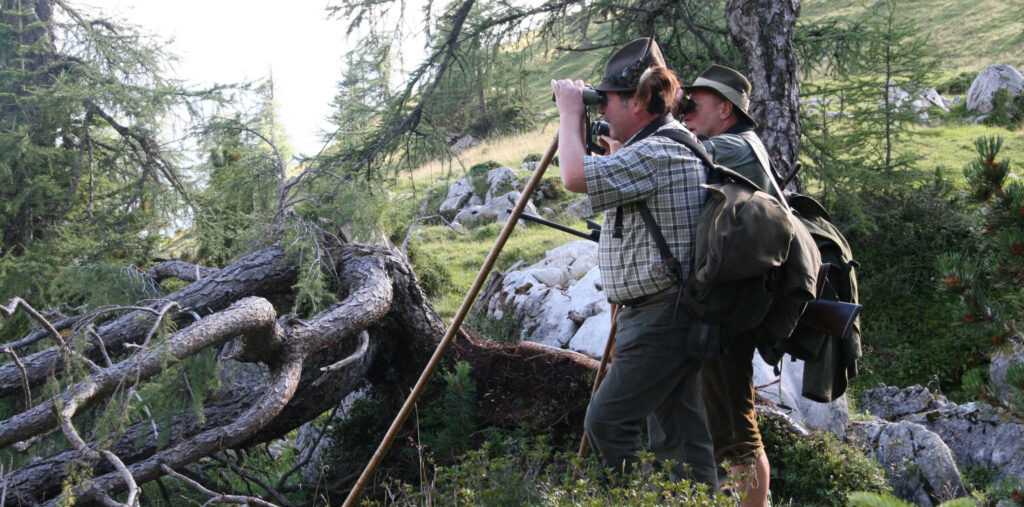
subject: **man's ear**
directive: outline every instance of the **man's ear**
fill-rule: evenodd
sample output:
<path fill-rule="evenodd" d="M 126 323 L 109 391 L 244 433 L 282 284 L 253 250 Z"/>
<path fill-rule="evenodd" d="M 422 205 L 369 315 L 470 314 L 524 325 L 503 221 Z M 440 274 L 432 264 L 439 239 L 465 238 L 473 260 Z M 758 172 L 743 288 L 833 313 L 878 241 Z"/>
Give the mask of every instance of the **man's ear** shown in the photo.
<path fill-rule="evenodd" d="M 720 119 L 725 120 L 729 118 L 733 115 L 735 105 L 725 99 L 721 103 L 723 106 L 720 112 Z"/>
<path fill-rule="evenodd" d="M 641 114 L 643 110 L 645 110 L 644 104 L 642 104 L 640 100 L 637 99 L 635 95 L 629 101 L 629 109 L 632 114 L 637 115 Z"/>

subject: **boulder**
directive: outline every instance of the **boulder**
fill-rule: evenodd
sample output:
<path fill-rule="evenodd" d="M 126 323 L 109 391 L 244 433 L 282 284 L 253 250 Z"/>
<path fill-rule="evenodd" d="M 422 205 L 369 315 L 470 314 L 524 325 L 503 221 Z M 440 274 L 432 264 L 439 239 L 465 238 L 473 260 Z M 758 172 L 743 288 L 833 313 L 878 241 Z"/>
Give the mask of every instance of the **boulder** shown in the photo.
<path fill-rule="evenodd" d="M 871 421 L 857 421 L 850 424 L 848 430 L 848 439 L 858 442 L 866 448 L 868 454 L 885 466 L 889 482 L 893 487 L 896 496 L 920 506 L 932 506 L 967 494 L 950 450 L 939 436 L 919 424 L 907 421 L 894 422 L 875 420 Z"/>
<path fill-rule="evenodd" d="M 470 135 L 465 135 L 453 143 L 450 148 L 454 153 L 458 153 L 465 150 L 477 145 L 480 141 L 476 139 Z"/>
<path fill-rule="evenodd" d="M 479 205 L 469 205 L 464 208 L 455 216 L 455 220 L 465 226 L 472 226 L 495 222 L 503 222 L 510 216 L 509 209 L 514 208 L 521 195 L 519 191 L 512 191 Z M 537 210 L 531 201 L 526 204 L 525 212 L 534 215 L 538 214 Z"/>
<path fill-rule="evenodd" d="M 510 270 L 503 275 L 500 286 L 482 304 L 486 305 L 486 315 L 493 319 L 501 319 L 511 312 L 519 326 L 521 339 L 528 340 L 563 348 L 567 347 L 597 357 L 602 354 L 609 325 L 609 306 L 601 289 L 599 271 L 597 267 L 597 244 L 590 241 L 580 240 L 568 243 L 549 251 L 540 263 L 517 270 Z"/>
<path fill-rule="evenodd" d="M 809 429 L 817 429 L 831 432 L 842 438 L 845 434 L 849 416 L 848 404 L 845 394 L 830 403 L 821 403 L 813 401 L 802 396 L 804 362 L 785 355 L 780 364 L 781 370 L 780 375 L 776 375 L 772 366 L 763 361 L 759 354 L 755 354 L 753 365 L 754 386 L 765 386 L 758 391 L 761 396 L 773 403 L 789 415 L 791 419 Z"/>
<path fill-rule="evenodd" d="M 923 112 L 932 107 L 936 107 L 948 112 L 951 102 L 940 94 L 933 88 L 924 89 L 911 93 L 899 87 L 894 87 L 889 90 L 890 101 L 898 108 L 908 107 L 914 110 Z"/>
<path fill-rule="evenodd" d="M 486 189 L 481 196 L 476 190 L 473 179 L 469 176 L 464 177 L 451 184 L 446 198 L 439 207 L 439 213 L 449 220 L 456 220 L 465 226 L 475 223 L 487 223 L 497 220 L 505 220 L 509 214 L 504 209 L 514 206 L 520 195 L 517 191 L 522 185 L 515 170 L 508 167 L 500 167 L 488 171 L 486 175 Z M 529 202 L 527 212 L 537 215 L 536 207 Z M 511 206 L 507 204 L 511 198 Z"/>
<path fill-rule="evenodd" d="M 485 202 L 491 200 L 494 196 L 503 195 L 512 190 L 518 190 L 520 186 L 517 173 L 512 169 L 504 166 L 488 171 L 486 178 L 488 185 L 488 190 L 483 198 Z"/>
<path fill-rule="evenodd" d="M 1024 345 L 1014 340 L 1006 350 L 999 350 L 993 355 L 989 370 L 989 375 L 996 389 L 1001 397 L 1006 397 L 1010 392 L 1007 380 L 1007 372 L 1011 365 L 1024 363 Z"/>
<path fill-rule="evenodd" d="M 958 465 L 963 468 L 974 467 L 981 467 L 994 471 L 1000 477 L 1012 476 L 1017 477 L 1024 476 L 1024 424 L 1016 420 L 1009 420 L 997 413 L 995 409 L 988 405 L 980 402 L 973 402 L 961 405 L 947 403 L 936 409 L 908 416 L 906 420 L 923 425 L 941 437 L 952 451 Z"/>
<path fill-rule="evenodd" d="M 948 403 L 946 399 L 940 395 L 933 395 L 927 388 L 917 385 L 902 389 L 894 386 L 887 386 L 883 383 L 864 392 L 861 398 L 860 409 L 876 417 L 890 420 L 942 407 Z"/>
<path fill-rule="evenodd" d="M 565 214 L 571 218 L 582 219 L 589 218 L 595 214 L 588 196 L 579 201 L 569 204 L 566 208 Z"/>
<path fill-rule="evenodd" d="M 968 110 L 980 114 L 987 114 L 994 110 L 993 100 L 995 93 L 1001 89 L 1008 89 L 1013 96 L 1020 95 L 1024 90 L 1024 74 L 1010 65 L 1004 64 L 997 64 L 985 68 L 975 79 L 969 89 L 966 96 Z"/>
<path fill-rule="evenodd" d="M 467 178 L 461 178 L 450 185 L 446 199 L 442 203 L 439 208 L 439 213 L 450 221 L 469 200 L 473 192 L 473 188 Z"/>

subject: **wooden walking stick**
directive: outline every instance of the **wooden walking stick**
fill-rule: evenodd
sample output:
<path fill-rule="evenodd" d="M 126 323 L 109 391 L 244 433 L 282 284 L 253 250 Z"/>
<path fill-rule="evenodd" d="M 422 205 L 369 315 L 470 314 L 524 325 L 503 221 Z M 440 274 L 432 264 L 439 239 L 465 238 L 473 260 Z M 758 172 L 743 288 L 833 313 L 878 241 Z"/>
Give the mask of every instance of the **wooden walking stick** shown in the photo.
<path fill-rule="evenodd" d="M 617 314 L 622 305 L 616 304 L 611 304 L 611 326 L 606 344 L 592 390 L 591 399 L 592 400 L 604 378 L 607 371 L 607 365 L 614 349 L 615 339 L 617 328 Z M 580 446 L 578 453 L 578 458 L 583 458 L 589 447 L 589 442 L 586 432 L 584 431 Z"/>
<path fill-rule="evenodd" d="M 386 454 L 398 431 L 405 421 L 456 334 L 488 276 L 499 254 L 524 210 L 534 190 L 554 156 L 558 146 L 558 137 L 556 133 L 539 164 L 524 189 L 515 207 L 490 252 L 484 262 L 475 280 L 443 337 L 407 399 L 400 410 L 382 441 L 343 504 L 346 507 L 350 507 L 355 505 L 374 471 Z"/>

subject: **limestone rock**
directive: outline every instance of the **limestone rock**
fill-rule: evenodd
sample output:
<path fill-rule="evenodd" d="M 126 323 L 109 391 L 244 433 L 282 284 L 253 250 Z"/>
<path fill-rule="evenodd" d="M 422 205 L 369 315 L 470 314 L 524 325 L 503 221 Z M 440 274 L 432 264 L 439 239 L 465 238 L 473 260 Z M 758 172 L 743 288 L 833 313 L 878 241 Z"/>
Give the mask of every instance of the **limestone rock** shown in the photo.
<path fill-rule="evenodd" d="M 1016 96 L 1024 92 L 1024 75 L 1018 70 L 1007 64 L 997 64 L 985 68 L 974 80 L 967 93 L 967 109 L 975 113 L 987 114 L 994 110 L 993 99 L 996 92 L 1001 89 L 1008 89 L 1012 95 Z"/>
<path fill-rule="evenodd" d="M 946 404 L 947 400 L 941 396 L 932 395 L 928 389 L 918 385 L 902 389 L 894 386 L 887 386 L 882 383 L 877 386 L 864 392 L 861 399 L 860 408 L 866 412 L 880 418 L 891 420 L 897 418 L 925 411 L 936 409 Z"/>
<path fill-rule="evenodd" d="M 1009 350 L 1001 350 L 996 352 L 992 359 L 989 370 L 989 375 L 993 383 L 1001 396 L 1005 397 L 1008 393 L 1009 389 L 1006 378 L 1009 367 L 1014 364 L 1024 363 L 1024 345 L 1017 342 L 1012 342 Z"/>
<path fill-rule="evenodd" d="M 848 430 L 848 437 L 864 445 L 869 455 L 884 465 L 887 471 L 887 476 L 896 496 L 920 506 L 932 506 L 951 499 L 967 495 L 951 452 L 940 437 L 923 426 L 908 421 L 892 422 L 876 420 L 872 421 L 859 421 L 851 423 Z"/>
<path fill-rule="evenodd" d="M 952 451 L 958 465 L 963 468 L 974 467 L 982 467 L 996 472 L 1000 477 L 1009 476 L 1024 476 L 1024 424 L 1015 420 L 1008 420 L 995 412 L 991 406 L 978 402 L 973 402 L 962 405 L 948 403 L 937 409 L 909 416 L 906 420 L 921 424 L 941 437 Z"/>
<path fill-rule="evenodd" d="M 450 221 L 469 200 L 472 195 L 473 189 L 467 178 L 461 178 L 450 185 L 446 199 L 443 201 L 439 208 L 439 213 Z"/>
<path fill-rule="evenodd" d="M 569 204 L 566 209 L 566 215 L 573 218 L 580 219 L 584 219 L 589 218 L 595 214 L 591 204 L 589 196 L 579 201 Z"/>
<path fill-rule="evenodd" d="M 819 403 L 803 397 L 802 392 L 804 361 L 794 360 L 788 355 L 781 360 L 781 375 L 775 375 L 773 367 L 763 361 L 759 354 L 755 354 L 753 365 L 754 386 L 767 386 L 758 391 L 761 396 L 772 402 L 788 415 L 791 419 L 809 429 L 817 429 L 831 432 L 842 438 L 845 434 L 849 416 L 849 409 L 845 394 L 830 403 Z"/>
<path fill-rule="evenodd" d="M 948 112 L 951 104 L 949 100 L 946 99 L 933 88 L 925 89 L 911 93 L 899 87 L 889 89 L 889 95 L 891 103 L 898 109 L 908 109 L 918 113 L 918 120 L 923 121 L 928 120 L 928 109 L 934 107 Z"/>
<path fill-rule="evenodd" d="M 495 222 L 504 222 L 510 216 L 509 209 L 514 208 L 521 195 L 519 191 L 511 191 L 501 196 L 499 196 L 481 205 L 472 206 L 468 206 L 464 208 L 455 216 L 455 220 L 465 226 L 470 226 Z M 532 203 L 528 202 L 524 211 L 533 215 L 538 215 L 537 209 Z"/>
<path fill-rule="evenodd" d="M 458 153 L 465 150 L 477 145 L 481 142 L 470 135 L 465 135 L 457 140 L 454 144 L 452 144 L 450 149 L 455 153 Z"/>
<path fill-rule="evenodd" d="M 486 178 L 488 185 L 488 189 L 484 197 L 485 202 L 490 201 L 494 196 L 503 195 L 512 190 L 518 190 L 520 186 L 517 173 L 510 168 L 504 166 L 488 171 Z"/>
<path fill-rule="evenodd" d="M 609 321 L 609 306 L 601 289 L 599 271 L 596 267 L 597 259 L 597 245 L 591 241 L 579 240 L 552 249 L 540 263 L 517 270 L 511 269 L 504 274 L 500 286 L 487 301 L 481 301 L 485 306 L 488 318 L 501 319 L 510 311 L 520 326 L 520 338 L 559 347 L 566 347 L 599 357 L 603 351 L 608 328 L 603 326 L 600 321 Z"/>

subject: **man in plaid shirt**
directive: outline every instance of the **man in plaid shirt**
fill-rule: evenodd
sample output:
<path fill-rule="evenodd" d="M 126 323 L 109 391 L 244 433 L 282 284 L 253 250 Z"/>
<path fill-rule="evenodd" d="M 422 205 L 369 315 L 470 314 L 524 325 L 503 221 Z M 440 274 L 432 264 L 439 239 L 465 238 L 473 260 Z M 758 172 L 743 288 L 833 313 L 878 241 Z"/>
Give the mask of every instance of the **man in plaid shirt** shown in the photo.
<path fill-rule="evenodd" d="M 706 426 L 704 405 L 701 399 L 700 362 L 687 340 L 692 322 L 680 298 L 680 281 L 665 269 L 658 249 L 636 206 L 645 202 L 676 259 L 684 263 L 684 278 L 692 255 L 694 229 L 703 204 L 705 168 L 690 150 L 678 142 L 657 134 L 671 128 L 693 136 L 669 114 L 680 86 L 675 76 L 667 69 L 657 43 L 645 37 L 629 43 L 613 55 L 596 90 L 604 93 L 600 110 L 610 125 L 611 136 L 603 139 L 612 151 L 604 157 L 586 157 L 581 126 L 584 110 L 582 81 L 556 80 L 551 82 L 560 116 L 559 141 L 561 179 L 568 190 L 588 194 L 595 209 L 606 210 L 599 248 L 599 265 L 608 301 L 624 305 L 618 314 L 614 364 L 588 407 L 584 429 L 605 466 L 619 472 L 630 470 L 641 447 L 641 424 L 650 416 L 651 446 L 658 460 L 674 460 L 673 477 L 694 479 L 715 487 L 717 480 L 711 438 Z M 688 464 L 691 472 L 685 473 L 681 464 Z"/>

